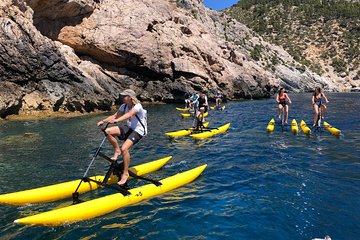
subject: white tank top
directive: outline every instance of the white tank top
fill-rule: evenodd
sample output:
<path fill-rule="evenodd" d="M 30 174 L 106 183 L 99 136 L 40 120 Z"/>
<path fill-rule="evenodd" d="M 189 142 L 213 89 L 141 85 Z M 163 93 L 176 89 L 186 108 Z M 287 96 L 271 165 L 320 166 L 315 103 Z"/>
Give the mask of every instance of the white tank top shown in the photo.
<path fill-rule="evenodd" d="M 135 104 L 130 110 L 128 107 L 124 102 L 119 108 L 118 112 L 121 112 L 119 113 L 124 114 L 128 112 L 133 109 L 135 109 L 137 113 L 133 116 L 127 120 L 127 124 L 130 128 L 138 133 L 142 136 L 145 136 L 147 133 L 147 111 L 144 109 L 143 108 L 141 104 Z"/>

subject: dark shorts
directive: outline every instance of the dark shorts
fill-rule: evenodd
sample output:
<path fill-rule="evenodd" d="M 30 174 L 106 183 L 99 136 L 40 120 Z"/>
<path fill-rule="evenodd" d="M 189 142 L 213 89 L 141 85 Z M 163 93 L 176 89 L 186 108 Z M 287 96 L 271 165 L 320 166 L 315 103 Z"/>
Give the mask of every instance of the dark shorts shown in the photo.
<path fill-rule="evenodd" d="M 204 108 L 204 112 L 205 114 L 208 110 L 208 107 L 206 106 L 202 106 L 198 109 L 203 108 Z"/>
<path fill-rule="evenodd" d="M 287 104 L 287 102 L 285 101 L 281 101 L 283 102 L 279 102 L 279 105 L 286 106 Z"/>
<path fill-rule="evenodd" d="M 314 105 L 317 105 L 319 107 L 323 104 L 320 102 L 315 102 Z"/>
<path fill-rule="evenodd" d="M 134 146 L 142 137 L 140 134 L 130 128 L 126 125 L 122 125 L 124 126 L 119 126 L 120 134 L 118 137 L 120 140 L 126 141 L 128 139 L 132 141 Z"/>

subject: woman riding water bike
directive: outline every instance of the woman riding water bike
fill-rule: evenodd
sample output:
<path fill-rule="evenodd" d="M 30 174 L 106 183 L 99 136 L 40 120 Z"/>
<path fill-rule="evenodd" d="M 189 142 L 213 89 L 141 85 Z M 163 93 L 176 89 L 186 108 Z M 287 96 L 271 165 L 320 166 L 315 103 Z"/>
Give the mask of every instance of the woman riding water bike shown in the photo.
<path fill-rule="evenodd" d="M 325 104 L 329 102 L 327 98 L 323 92 L 322 94 L 322 91 L 320 87 L 316 87 L 315 90 L 314 94 L 312 96 L 312 102 L 314 109 L 315 114 L 314 115 L 314 122 L 313 127 L 315 127 L 318 120 L 319 120 L 318 118 L 319 112 L 319 107 L 321 110 L 321 120 L 323 120 L 324 119 L 324 115 L 326 111 L 326 105 L 323 104 L 323 99 L 325 100 Z M 320 127 L 319 125 L 318 127 Z"/>
<path fill-rule="evenodd" d="M 276 101 L 278 102 L 278 118 L 281 119 L 281 112 L 284 107 L 285 113 L 285 124 L 288 124 L 288 116 L 289 110 L 288 103 L 290 103 L 291 105 L 292 102 L 287 93 L 286 93 L 284 88 L 280 88 L 280 89 L 276 97 Z"/>
<path fill-rule="evenodd" d="M 216 106 L 218 109 L 221 108 L 222 99 L 223 97 L 220 91 L 217 91 L 217 94 L 215 96 L 216 102 Z"/>
<path fill-rule="evenodd" d="M 120 154 L 123 157 L 124 167 L 123 173 L 119 182 L 117 183 L 121 186 L 125 184 L 129 176 L 128 168 L 130 164 L 130 150 L 132 147 L 134 145 L 147 134 L 147 112 L 142 106 L 140 102 L 136 97 L 136 93 L 132 89 L 127 89 L 120 93 L 122 97 L 123 103 L 120 107 L 117 112 L 110 116 L 97 123 L 97 127 L 105 123 L 115 123 L 123 121 L 127 121 L 127 124 L 119 126 L 114 126 L 110 127 L 105 130 L 107 139 L 114 148 L 114 154 L 112 158 L 115 162 Z M 124 142 L 120 148 L 116 138 L 117 137 Z"/>
<path fill-rule="evenodd" d="M 198 100 L 199 104 L 199 110 L 196 114 L 196 123 L 197 121 L 196 127 L 198 128 L 203 126 L 204 120 L 204 113 L 206 113 L 207 112 L 209 107 L 208 102 L 207 96 L 206 96 L 204 92 L 202 92 Z"/>

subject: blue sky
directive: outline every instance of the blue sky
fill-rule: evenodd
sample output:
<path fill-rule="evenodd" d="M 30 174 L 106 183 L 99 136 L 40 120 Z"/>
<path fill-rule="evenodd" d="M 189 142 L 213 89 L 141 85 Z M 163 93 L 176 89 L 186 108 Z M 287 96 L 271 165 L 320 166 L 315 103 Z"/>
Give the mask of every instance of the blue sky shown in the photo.
<path fill-rule="evenodd" d="M 204 4 L 205 6 L 214 10 L 222 10 L 231 6 L 237 3 L 240 0 L 204 0 Z"/>

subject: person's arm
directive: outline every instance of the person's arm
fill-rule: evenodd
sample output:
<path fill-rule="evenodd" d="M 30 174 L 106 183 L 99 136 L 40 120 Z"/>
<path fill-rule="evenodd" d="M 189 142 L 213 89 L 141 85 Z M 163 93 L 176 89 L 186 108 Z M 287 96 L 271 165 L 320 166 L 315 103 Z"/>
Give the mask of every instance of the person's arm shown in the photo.
<path fill-rule="evenodd" d="M 191 104 L 195 104 L 198 100 L 199 96 L 197 95 L 195 95 L 195 99 L 191 102 Z"/>
<path fill-rule="evenodd" d="M 289 96 L 287 95 L 289 94 L 286 94 L 286 97 L 291 105 L 292 102 Z"/>
<path fill-rule="evenodd" d="M 322 93 L 324 98 L 327 104 L 329 102 L 327 98 L 324 93 Z"/>
<path fill-rule="evenodd" d="M 208 104 L 208 100 L 206 95 L 205 97 L 205 106 L 209 106 Z"/>
<path fill-rule="evenodd" d="M 276 102 L 279 103 L 279 94 L 277 94 L 276 97 Z"/>
<path fill-rule="evenodd" d="M 312 103 L 314 106 L 315 102 L 315 96 L 313 94 L 312 99 Z"/>
<path fill-rule="evenodd" d="M 115 119 L 121 116 L 122 115 L 118 110 L 117 112 L 110 116 L 97 123 L 97 126 L 99 126 L 105 123 L 113 123 Z"/>
<path fill-rule="evenodd" d="M 128 112 L 122 115 L 116 117 L 113 121 L 113 123 L 115 123 L 123 121 L 128 119 L 137 114 L 138 110 L 137 112 L 137 109 L 134 108 L 132 109 Z"/>

